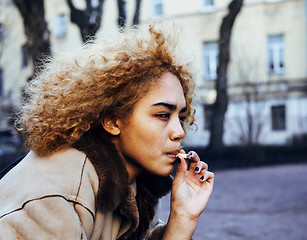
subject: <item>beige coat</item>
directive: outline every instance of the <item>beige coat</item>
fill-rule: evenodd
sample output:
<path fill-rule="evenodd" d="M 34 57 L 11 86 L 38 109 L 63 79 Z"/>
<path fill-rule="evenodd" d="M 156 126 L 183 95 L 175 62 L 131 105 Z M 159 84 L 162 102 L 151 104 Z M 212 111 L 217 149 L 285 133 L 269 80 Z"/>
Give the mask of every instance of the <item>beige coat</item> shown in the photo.
<path fill-rule="evenodd" d="M 52 154 L 48 157 L 40 157 L 31 151 L 23 160 L 1 179 L 0 184 L 0 240 L 21 239 L 27 240 L 62 239 L 67 240 L 71 239 L 130 240 L 138 240 L 142 239 L 157 240 L 162 238 L 165 226 L 158 226 L 153 229 L 149 227 L 155 225 L 152 220 L 155 213 L 155 208 L 160 198 L 169 192 L 172 182 L 172 177 L 159 177 L 144 170 L 136 179 L 137 190 L 129 184 L 129 178 L 123 157 L 103 130 L 96 129 L 86 132 L 79 141 L 74 144 L 70 149 Z"/>
<path fill-rule="evenodd" d="M 14 168 L 0 181 L 0 240 L 19 239 L 101 239 L 110 240 L 116 239 L 124 233 L 129 227 L 129 223 L 125 222 L 121 223 L 121 219 L 118 213 L 114 213 L 110 212 L 104 213 L 95 210 L 95 197 L 98 191 L 98 176 L 91 162 L 86 158 L 85 154 L 74 149 L 70 149 L 66 151 L 58 153 L 47 158 L 41 158 L 31 152 Z M 17 180 L 22 178 L 22 184 Z"/>
<path fill-rule="evenodd" d="M 117 239 L 125 233 L 129 228 L 129 222 L 123 221 L 119 213 L 115 212 L 111 212 L 103 213 L 99 210 L 95 210 L 95 196 L 97 195 L 99 183 L 97 174 L 92 164 L 85 154 L 75 149 L 71 148 L 69 150 L 55 154 L 50 157 L 42 158 L 31 152 L 14 168 L 0 181 L 0 240 L 21 239 L 41 240 L 46 239 L 97 239 L 110 240 Z M 134 189 L 130 187 L 131 193 L 131 197 L 134 198 Z M 18 180 L 22 178 L 22 183 Z"/>

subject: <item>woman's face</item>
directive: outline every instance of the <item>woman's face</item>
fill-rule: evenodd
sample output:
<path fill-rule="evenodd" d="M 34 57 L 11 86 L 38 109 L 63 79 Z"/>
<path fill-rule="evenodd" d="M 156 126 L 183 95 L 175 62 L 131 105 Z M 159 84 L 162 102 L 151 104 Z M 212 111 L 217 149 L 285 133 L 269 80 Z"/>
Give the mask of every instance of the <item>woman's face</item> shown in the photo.
<path fill-rule="evenodd" d="M 131 172 L 136 175 L 143 168 L 157 175 L 164 176 L 171 174 L 174 168 L 176 161 L 176 155 L 181 147 L 181 141 L 185 134 L 182 126 L 187 112 L 185 99 L 182 87 L 177 77 L 170 73 L 165 73 L 135 105 L 131 116 L 126 120 L 118 120 L 117 125 L 120 131 L 117 144 L 120 150 L 127 160 L 126 164 L 131 179 Z"/>

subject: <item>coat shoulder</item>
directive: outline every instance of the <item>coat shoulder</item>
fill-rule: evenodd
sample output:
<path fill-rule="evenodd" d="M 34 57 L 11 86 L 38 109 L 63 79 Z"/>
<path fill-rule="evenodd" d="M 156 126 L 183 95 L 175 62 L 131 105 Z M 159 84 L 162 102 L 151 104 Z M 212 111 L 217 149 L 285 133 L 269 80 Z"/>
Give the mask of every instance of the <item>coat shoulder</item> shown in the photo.
<path fill-rule="evenodd" d="M 87 158 L 85 154 L 72 148 L 67 150 L 55 153 L 47 157 L 41 157 L 30 151 L 25 158 L 6 175 L 0 181 L 0 208 L 0 216 L 21 206 L 34 199 L 44 198 L 50 196 L 58 196 L 62 197 L 68 201 L 74 201 L 79 203 L 94 212 L 95 195 L 98 191 L 98 176 L 92 164 Z"/>

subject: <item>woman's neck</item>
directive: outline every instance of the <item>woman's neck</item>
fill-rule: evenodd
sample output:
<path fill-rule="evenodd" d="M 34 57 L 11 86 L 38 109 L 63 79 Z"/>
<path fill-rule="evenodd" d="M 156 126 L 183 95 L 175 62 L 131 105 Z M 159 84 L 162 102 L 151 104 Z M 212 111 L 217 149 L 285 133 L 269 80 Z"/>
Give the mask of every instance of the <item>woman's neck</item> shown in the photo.
<path fill-rule="evenodd" d="M 112 141 L 114 145 L 115 145 L 117 149 L 121 154 L 123 156 L 125 165 L 129 176 L 129 182 L 130 184 L 134 182 L 137 177 L 141 172 L 142 171 L 142 167 L 133 159 L 125 155 L 121 150 L 119 146 L 119 143 L 117 138 L 114 138 Z"/>
<path fill-rule="evenodd" d="M 134 161 L 132 161 L 128 158 L 129 159 L 125 158 L 125 164 L 128 172 L 129 178 L 129 180 L 130 184 L 134 182 L 137 177 L 141 172 L 141 170 L 138 166 L 134 164 Z"/>

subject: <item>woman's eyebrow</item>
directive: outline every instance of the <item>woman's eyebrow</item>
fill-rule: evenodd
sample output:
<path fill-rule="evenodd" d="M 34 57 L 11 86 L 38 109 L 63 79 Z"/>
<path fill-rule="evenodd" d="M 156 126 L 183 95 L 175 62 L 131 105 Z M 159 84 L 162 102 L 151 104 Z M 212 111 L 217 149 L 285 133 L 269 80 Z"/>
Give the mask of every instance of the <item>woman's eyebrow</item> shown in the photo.
<path fill-rule="evenodd" d="M 177 107 L 176 105 L 164 102 L 159 102 L 152 105 L 153 106 L 163 106 L 169 109 L 170 110 L 174 111 L 178 108 Z M 187 107 L 184 107 L 180 112 L 180 113 L 185 112 L 187 111 Z"/>
<path fill-rule="evenodd" d="M 177 106 L 173 104 L 171 104 L 164 102 L 159 102 L 152 105 L 153 106 L 163 106 L 169 109 L 169 110 L 173 110 L 173 111 L 177 109 Z"/>

